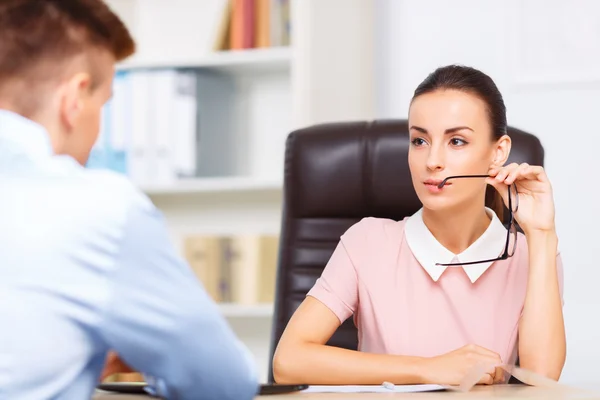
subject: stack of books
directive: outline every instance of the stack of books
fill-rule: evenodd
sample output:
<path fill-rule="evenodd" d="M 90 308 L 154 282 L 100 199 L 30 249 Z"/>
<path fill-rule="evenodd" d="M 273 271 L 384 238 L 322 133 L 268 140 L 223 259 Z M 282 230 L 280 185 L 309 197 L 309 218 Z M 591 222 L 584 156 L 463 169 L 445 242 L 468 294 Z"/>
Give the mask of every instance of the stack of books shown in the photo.
<path fill-rule="evenodd" d="M 290 0 L 228 0 L 217 36 L 214 49 L 218 51 L 289 46 L 291 33 L 290 12 Z"/>
<path fill-rule="evenodd" d="M 274 302 L 275 292 L 279 237 L 275 235 L 239 235 L 231 236 L 191 235 L 184 238 L 184 256 L 197 277 L 214 301 L 221 303 L 231 303 L 243 305 L 265 304 Z"/>

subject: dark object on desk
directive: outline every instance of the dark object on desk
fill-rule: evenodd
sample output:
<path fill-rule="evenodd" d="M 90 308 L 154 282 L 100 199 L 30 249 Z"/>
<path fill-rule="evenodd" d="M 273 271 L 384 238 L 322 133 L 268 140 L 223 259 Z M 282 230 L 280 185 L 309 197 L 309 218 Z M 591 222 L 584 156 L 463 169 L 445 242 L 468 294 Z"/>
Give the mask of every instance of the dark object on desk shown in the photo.
<path fill-rule="evenodd" d="M 310 385 L 298 384 L 289 385 L 283 384 L 261 384 L 258 395 L 282 394 L 295 392 L 307 389 Z"/>
<path fill-rule="evenodd" d="M 133 394 L 142 394 L 149 395 L 149 393 L 145 391 L 146 384 L 142 382 L 114 382 L 110 383 L 102 383 L 97 386 L 97 389 L 111 392 Z M 308 385 L 298 384 L 291 385 L 279 384 L 261 384 L 258 391 L 258 395 L 282 394 L 300 391 L 308 388 Z"/>
<path fill-rule="evenodd" d="M 102 383 L 97 386 L 97 389 L 100 390 L 112 392 L 132 394 L 142 394 L 149 395 L 149 393 L 145 391 L 146 384 L 143 382 L 111 382 L 109 383 Z"/>
<path fill-rule="evenodd" d="M 322 272 L 344 231 L 364 217 L 370 216 L 398 220 L 415 213 L 421 206 L 414 190 L 408 166 L 409 132 L 406 120 L 378 120 L 370 122 L 352 122 L 320 124 L 292 132 L 287 138 L 285 155 L 284 196 L 276 290 L 275 308 L 270 357 L 269 381 L 273 382 L 272 359 L 277 344 L 290 318 Z M 544 150 L 537 136 L 509 127 L 508 133 L 512 141 L 512 147 L 507 164 L 514 162 L 544 165 Z M 357 331 L 351 317 L 336 330 L 328 345 L 357 350 Z M 505 210 L 505 225 L 510 214 Z"/>

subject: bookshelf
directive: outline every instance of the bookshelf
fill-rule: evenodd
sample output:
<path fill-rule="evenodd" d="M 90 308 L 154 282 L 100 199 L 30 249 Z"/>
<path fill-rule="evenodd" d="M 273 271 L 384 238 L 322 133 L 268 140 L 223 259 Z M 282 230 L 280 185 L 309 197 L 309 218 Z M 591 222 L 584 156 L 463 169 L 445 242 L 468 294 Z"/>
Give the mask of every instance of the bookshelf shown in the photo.
<path fill-rule="evenodd" d="M 221 313 L 227 318 L 272 318 L 273 312 L 273 304 L 265 304 L 247 305 L 233 304 L 223 303 L 219 305 Z"/>
<path fill-rule="evenodd" d="M 179 61 L 174 61 L 167 58 L 150 61 L 125 61 L 117 66 L 117 70 L 129 70 L 145 68 L 188 68 L 211 69 L 231 73 L 257 73 L 278 71 L 282 72 L 289 71 L 292 61 L 292 49 L 289 47 L 279 47 L 273 48 L 220 51 L 200 56 L 196 59 L 192 59 Z"/>
<path fill-rule="evenodd" d="M 282 181 L 271 179 L 263 179 L 240 177 L 210 177 L 208 178 L 197 178 L 183 179 L 172 183 L 164 184 L 149 184 L 140 186 L 140 189 L 149 196 L 154 198 L 172 196 L 184 196 L 210 194 L 227 194 L 238 195 L 242 193 L 279 192 L 282 190 Z"/>
<path fill-rule="evenodd" d="M 185 254 L 184 241 L 191 235 L 279 235 L 283 194 L 283 168 L 285 140 L 292 130 L 321 122 L 372 118 L 374 107 L 372 61 L 373 57 L 372 4 L 362 0 L 140 0 L 108 0 L 109 5 L 123 18 L 138 42 L 138 54 L 117 66 L 116 74 L 119 78 L 145 75 L 145 79 L 131 90 L 137 106 L 150 99 L 156 101 L 171 95 L 149 87 L 148 82 L 167 70 L 195 74 L 193 108 L 196 113 L 192 125 L 190 115 L 168 116 L 178 111 L 165 102 L 155 103 L 145 108 L 129 110 L 115 96 L 111 117 L 131 115 L 135 126 L 120 130 L 134 135 L 141 125 L 147 131 L 166 129 L 166 134 L 142 138 L 142 145 L 166 146 L 168 157 L 163 159 L 159 150 L 153 157 L 143 160 L 144 174 L 138 174 L 121 166 L 134 183 L 148 196 L 163 214 L 173 243 L 181 254 Z M 289 20 L 291 31 L 289 43 L 276 43 L 269 48 L 215 49 L 216 37 L 223 32 L 223 15 L 229 5 L 261 2 L 272 5 L 289 2 Z M 243 304 L 224 302 L 219 304 L 221 312 L 255 357 L 261 381 L 266 382 L 274 307 L 272 303 Z M 137 155 L 134 140 L 116 139 L 106 132 L 99 140 L 97 154 L 109 153 L 107 146 L 126 146 L 127 167 Z M 174 174 L 171 170 L 179 165 L 181 159 L 186 160 L 187 174 Z M 186 128 L 195 124 L 194 143 Z M 183 138 L 184 147 L 167 148 Z M 185 101 L 179 108 L 192 108 Z M 117 80 L 116 87 L 121 87 L 123 80 Z"/>

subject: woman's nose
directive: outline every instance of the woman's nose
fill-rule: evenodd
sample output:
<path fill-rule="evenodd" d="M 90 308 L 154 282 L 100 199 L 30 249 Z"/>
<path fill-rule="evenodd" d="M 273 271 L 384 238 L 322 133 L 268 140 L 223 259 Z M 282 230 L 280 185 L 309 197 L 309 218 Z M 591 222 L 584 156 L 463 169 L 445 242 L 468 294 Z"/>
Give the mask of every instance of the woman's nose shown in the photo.
<path fill-rule="evenodd" d="M 426 165 L 428 170 L 432 171 L 443 170 L 445 162 L 444 161 L 444 157 L 443 152 L 438 149 L 431 147 L 428 155 Z"/>

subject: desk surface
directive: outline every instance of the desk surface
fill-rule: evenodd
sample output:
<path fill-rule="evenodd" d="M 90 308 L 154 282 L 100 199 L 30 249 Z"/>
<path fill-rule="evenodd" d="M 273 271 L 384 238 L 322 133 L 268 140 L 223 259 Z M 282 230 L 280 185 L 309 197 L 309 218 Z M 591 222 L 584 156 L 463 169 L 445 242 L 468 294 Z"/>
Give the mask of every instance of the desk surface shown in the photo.
<path fill-rule="evenodd" d="M 353 398 L 365 400 L 380 400 L 383 396 L 387 398 L 404 398 L 429 400 L 446 399 L 507 398 L 516 400 L 521 399 L 546 399 L 550 400 L 557 399 L 600 399 L 600 391 L 594 392 L 587 390 L 566 387 L 560 391 L 535 387 L 511 384 L 509 385 L 477 386 L 467 393 L 453 392 L 433 392 L 411 393 L 356 393 L 352 394 L 346 393 L 294 393 L 279 395 L 258 396 L 255 400 L 339 400 Z M 134 395 L 112 394 L 98 393 L 92 400 L 148 400 L 152 397 Z"/>

